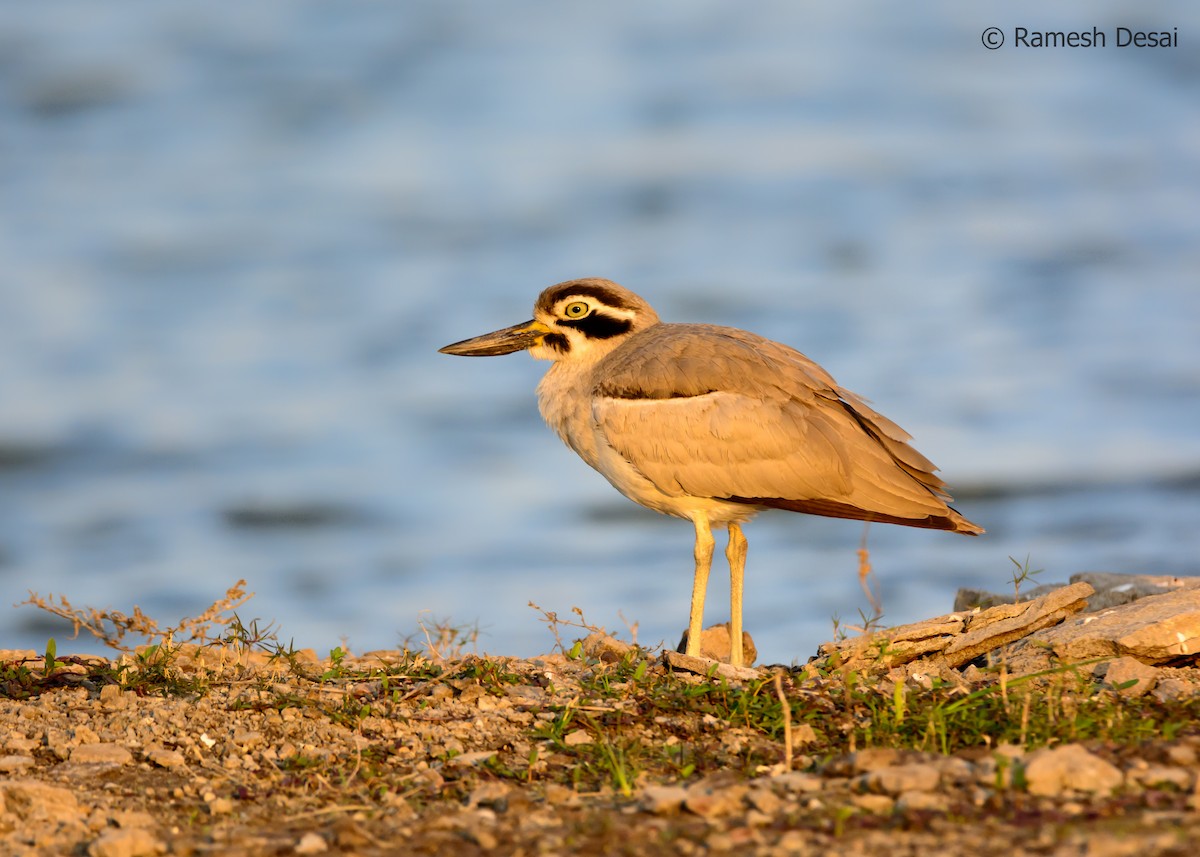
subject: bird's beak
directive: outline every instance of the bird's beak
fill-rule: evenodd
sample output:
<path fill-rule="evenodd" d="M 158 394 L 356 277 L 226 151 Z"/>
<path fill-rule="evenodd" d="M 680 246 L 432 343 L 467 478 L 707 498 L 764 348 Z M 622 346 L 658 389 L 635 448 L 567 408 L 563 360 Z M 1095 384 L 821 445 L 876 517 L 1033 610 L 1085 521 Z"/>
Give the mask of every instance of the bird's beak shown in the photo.
<path fill-rule="evenodd" d="M 439 349 L 440 353 L 464 356 L 491 356 L 502 355 L 528 349 L 539 343 L 544 335 L 551 329 L 540 321 L 531 320 L 517 325 L 451 344 Z"/>

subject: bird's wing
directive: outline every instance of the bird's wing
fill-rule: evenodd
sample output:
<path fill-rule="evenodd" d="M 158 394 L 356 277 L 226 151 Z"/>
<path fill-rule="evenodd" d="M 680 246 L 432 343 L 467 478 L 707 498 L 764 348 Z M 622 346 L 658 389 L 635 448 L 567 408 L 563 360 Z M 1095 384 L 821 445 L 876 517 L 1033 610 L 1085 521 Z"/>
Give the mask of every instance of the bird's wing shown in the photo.
<path fill-rule="evenodd" d="M 668 494 L 733 499 L 831 515 L 812 504 L 827 503 L 839 516 L 908 520 L 948 514 L 941 485 L 930 462 L 906 444 L 908 434 L 836 384 L 822 368 L 791 348 L 740 331 L 703 325 L 659 325 L 634 338 L 598 366 L 591 413 L 602 439 L 656 486 Z"/>

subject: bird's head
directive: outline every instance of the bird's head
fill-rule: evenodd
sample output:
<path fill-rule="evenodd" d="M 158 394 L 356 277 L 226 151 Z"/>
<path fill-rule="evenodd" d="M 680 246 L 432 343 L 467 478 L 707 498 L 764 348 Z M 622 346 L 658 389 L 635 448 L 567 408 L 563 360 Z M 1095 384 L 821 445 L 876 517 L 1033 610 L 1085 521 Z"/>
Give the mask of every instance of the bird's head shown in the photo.
<path fill-rule="evenodd" d="M 559 361 L 594 362 L 637 332 L 658 323 L 658 316 L 646 301 L 632 292 L 610 281 L 598 278 L 587 278 L 560 283 L 544 290 L 536 301 L 532 320 L 443 347 L 441 353 L 468 356 L 492 356 L 527 350 L 536 358 Z"/>

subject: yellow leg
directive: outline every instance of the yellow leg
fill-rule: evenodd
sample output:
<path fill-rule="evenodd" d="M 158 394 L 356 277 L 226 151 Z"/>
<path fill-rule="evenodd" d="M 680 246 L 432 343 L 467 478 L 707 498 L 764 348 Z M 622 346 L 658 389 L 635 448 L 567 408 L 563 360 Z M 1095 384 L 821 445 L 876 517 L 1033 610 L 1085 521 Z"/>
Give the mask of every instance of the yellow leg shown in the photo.
<path fill-rule="evenodd" d="M 714 547 L 714 541 L 708 519 L 699 512 L 693 520 L 696 535 L 694 549 L 695 569 L 689 623 L 688 637 L 685 654 L 699 657 L 702 632 L 703 610 L 707 584 Z"/>
<path fill-rule="evenodd" d="M 728 541 L 726 552 L 730 570 L 731 610 L 730 637 L 731 648 L 730 663 L 738 667 L 744 666 L 744 660 L 742 628 L 744 569 L 747 552 L 747 542 L 738 524 L 730 522 L 728 526 Z"/>

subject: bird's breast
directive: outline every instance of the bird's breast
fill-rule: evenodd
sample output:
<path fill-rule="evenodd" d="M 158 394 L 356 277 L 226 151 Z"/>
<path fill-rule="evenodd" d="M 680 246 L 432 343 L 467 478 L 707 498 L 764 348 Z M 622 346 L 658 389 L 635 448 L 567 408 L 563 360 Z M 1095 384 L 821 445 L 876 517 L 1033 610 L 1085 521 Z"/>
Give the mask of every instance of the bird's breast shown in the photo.
<path fill-rule="evenodd" d="M 539 384 L 537 390 L 539 410 L 544 420 L 572 450 L 593 468 L 599 470 L 600 466 L 591 403 L 590 367 L 586 369 L 563 362 L 556 362 L 549 369 Z"/>

